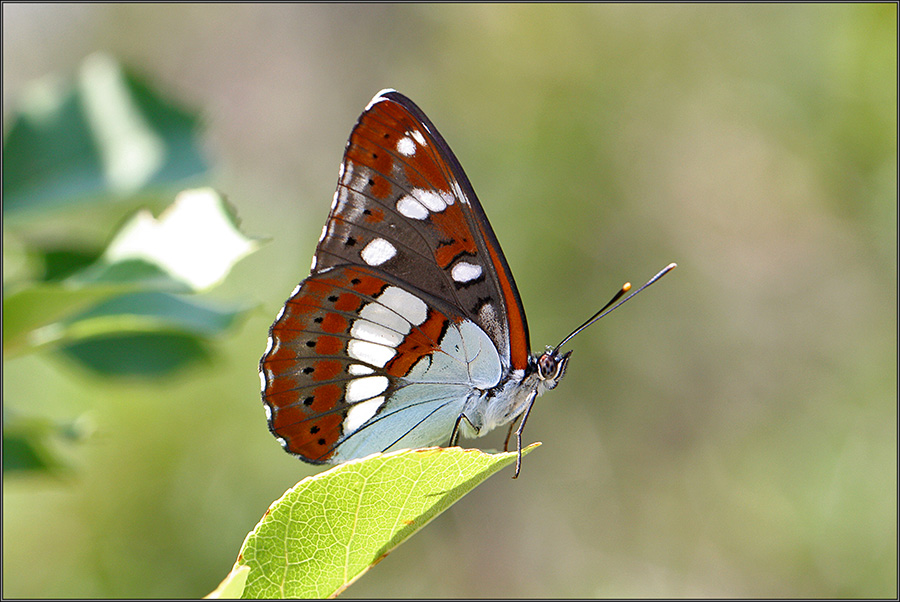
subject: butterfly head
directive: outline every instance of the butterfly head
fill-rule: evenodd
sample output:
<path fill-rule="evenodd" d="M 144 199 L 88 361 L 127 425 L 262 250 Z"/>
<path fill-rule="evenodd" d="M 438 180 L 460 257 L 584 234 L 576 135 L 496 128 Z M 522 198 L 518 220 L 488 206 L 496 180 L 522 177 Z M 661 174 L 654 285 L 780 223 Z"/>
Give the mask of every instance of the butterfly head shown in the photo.
<path fill-rule="evenodd" d="M 536 373 L 539 378 L 538 385 L 541 392 L 555 388 L 564 375 L 566 370 L 571 351 L 563 354 L 559 353 L 558 349 L 548 348 L 545 352 L 533 360 L 536 367 Z"/>

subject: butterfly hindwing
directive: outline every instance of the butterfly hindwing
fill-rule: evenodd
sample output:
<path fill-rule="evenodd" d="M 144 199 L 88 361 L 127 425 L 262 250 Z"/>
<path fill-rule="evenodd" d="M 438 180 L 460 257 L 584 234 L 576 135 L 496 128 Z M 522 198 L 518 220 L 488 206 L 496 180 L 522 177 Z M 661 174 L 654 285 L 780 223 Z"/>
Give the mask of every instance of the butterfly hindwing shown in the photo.
<path fill-rule="evenodd" d="M 432 445 L 449 436 L 447 425 L 457 418 L 473 386 L 485 389 L 497 384 L 502 373 L 498 355 L 484 331 L 448 305 L 422 291 L 410 291 L 406 285 L 368 266 L 343 266 L 322 271 L 306 279 L 289 299 L 270 330 L 270 342 L 260 366 L 270 427 L 288 451 L 312 462 L 334 462 L 353 457 L 358 448 L 367 453 L 385 450 L 401 441 L 404 446 Z"/>

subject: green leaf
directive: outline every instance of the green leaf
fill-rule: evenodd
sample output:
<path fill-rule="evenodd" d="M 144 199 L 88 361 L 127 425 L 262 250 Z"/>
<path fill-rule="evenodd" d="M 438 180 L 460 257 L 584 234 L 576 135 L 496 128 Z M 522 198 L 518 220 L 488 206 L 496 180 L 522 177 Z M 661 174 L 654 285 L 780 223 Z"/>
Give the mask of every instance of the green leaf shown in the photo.
<path fill-rule="evenodd" d="M 109 264 L 130 260 L 140 260 L 156 266 L 171 277 L 196 290 L 206 289 L 220 282 L 236 262 L 257 249 L 259 242 L 240 233 L 235 215 L 223 197 L 210 187 L 181 191 L 170 206 L 157 219 L 148 211 L 139 211 L 117 233 L 104 253 L 103 261 Z"/>
<path fill-rule="evenodd" d="M 63 440 L 74 441 L 82 439 L 86 436 L 85 425 L 74 422 L 68 423 L 59 423 L 43 418 L 23 416 L 4 405 L 3 412 L 3 450 L 2 464 L 4 476 L 58 472 L 70 468 L 57 449 L 55 443 Z"/>
<path fill-rule="evenodd" d="M 271 506 L 258 525 L 246 538 L 235 566 L 246 566 L 250 569 L 243 598 L 323 598 L 337 595 L 404 541 L 492 474 L 515 461 L 517 452 L 490 454 L 475 449 L 445 448 L 429 448 L 378 454 L 346 463 L 301 481 Z M 536 447 L 537 443 L 523 449 L 523 455 Z"/>
<path fill-rule="evenodd" d="M 34 428 L 25 430 L 17 428 L 11 430 L 4 426 L 2 448 L 3 454 L 2 463 L 4 475 L 57 471 L 64 464 L 49 447 L 46 440 L 51 435 L 50 426 L 46 428 Z"/>
<path fill-rule="evenodd" d="M 204 597 L 210 599 L 240 599 L 244 590 L 246 582 L 250 569 L 246 566 L 235 565 L 232 570 L 214 591 Z"/>
<path fill-rule="evenodd" d="M 59 352 L 95 372 L 105 376 L 128 376 L 155 377 L 163 375 L 210 356 L 206 339 L 219 334 L 233 326 L 246 311 L 244 307 L 227 307 L 159 292 L 148 292 L 123 295 L 101 303 L 86 311 L 62 321 L 53 328 L 58 337 L 53 342 Z"/>
<path fill-rule="evenodd" d="M 4 356 L 21 352 L 30 347 L 36 347 L 59 337 L 59 328 L 53 324 L 66 317 L 83 310 L 100 301 L 135 289 L 135 284 L 108 284 L 88 287 L 68 285 L 64 283 L 40 283 L 25 287 L 3 298 L 3 334 Z"/>
<path fill-rule="evenodd" d="M 153 331 L 179 331 L 207 337 L 218 335 L 232 326 L 247 311 L 247 307 L 227 307 L 221 303 L 217 304 L 162 292 L 142 292 L 123 295 L 104 301 L 79 314 L 66 318 L 61 324 L 64 338 L 84 338 L 117 332 Z"/>
<path fill-rule="evenodd" d="M 186 285 L 172 278 L 154 265 L 138 260 L 127 260 L 113 264 L 93 265 L 69 279 L 59 282 L 28 283 L 13 288 L 3 299 L 3 334 L 4 356 L 12 355 L 56 341 L 63 336 L 62 326 L 58 323 L 101 302 L 131 292 L 145 290 L 182 291 L 187 290 Z"/>
<path fill-rule="evenodd" d="M 65 285 L 75 288 L 102 285 L 124 285 L 136 289 L 168 290 L 182 292 L 188 292 L 190 287 L 167 272 L 156 264 L 146 260 L 135 258 L 109 262 L 102 257 L 96 261 L 61 282 Z"/>
<path fill-rule="evenodd" d="M 60 346 L 57 351 L 96 373 L 102 376 L 133 376 L 147 378 L 159 377 L 196 362 L 208 359 L 210 352 L 204 342 L 194 335 L 183 333 L 130 333 L 126 332 L 88 338 Z"/>
<path fill-rule="evenodd" d="M 94 305 L 124 294 L 142 291 L 181 292 L 209 288 L 224 279 L 236 262 L 257 248 L 259 242 L 242 234 L 237 227 L 236 219 L 224 199 L 211 188 L 182 191 L 158 219 L 146 211 L 139 212 L 121 228 L 98 260 L 62 281 L 22 284 L 5 292 L 3 330 L 4 354 L 8 355 L 60 340 L 68 334 L 63 330 L 74 325 L 73 317 Z M 144 318 L 137 330 L 145 330 L 149 315 L 154 312 L 156 321 L 177 325 L 177 329 L 208 333 L 221 330 L 234 319 L 237 309 L 219 310 L 183 301 L 175 302 L 173 297 L 131 297 L 109 305 L 103 305 L 81 319 L 115 315 L 119 321 L 127 313 Z"/>
<path fill-rule="evenodd" d="M 61 247 L 53 249 L 37 249 L 43 267 L 43 271 L 39 279 L 46 282 L 61 281 L 87 268 L 99 259 L 100 251 Z"/>
<path fill-rule="evenodd" d="M 3 217 L 24 212 L 46 211 L 98 199 L 121 199 L 153 187 L 169 187 L 208 171 L 199 149 L 197 116 L 175 105 L 160 95 L 138 75 L 124 68 L 108 55 L 94 54 L 84 60 L 74 86 L 49 77 L 33 83 L 28 92 L 18 99 L 3 145 Z"/>

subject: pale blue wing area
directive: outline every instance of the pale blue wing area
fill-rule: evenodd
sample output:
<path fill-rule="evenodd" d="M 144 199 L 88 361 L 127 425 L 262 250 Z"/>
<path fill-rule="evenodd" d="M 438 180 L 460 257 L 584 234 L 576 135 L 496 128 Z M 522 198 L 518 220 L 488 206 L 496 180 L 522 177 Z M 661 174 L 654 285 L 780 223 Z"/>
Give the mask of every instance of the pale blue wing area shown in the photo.
<path fill-rule="evenodd" d="M 396 449 L 417 448 L 448 444 L 454 426 L 469 396 L 480 394 L 467 384 L 421 383 L 408 385 L 394 392 L 377 414 L 339 442 L 332 461 L 341 462 L 373 453 Z"/>
<path fill-rule="evenodd" d="M 444 383 L 451 385 L 466 385 L 467 389 L 488 389 L 498 384 L 502 374 L 500 357 L 495 346 L 486 333 L 474 322 L 465 319 L 458 323 L 454 323 L 449 327 L 439 343 L 440 349 L 429 356 L 423 357 L 401 381 L 413 384 Z"/>
<path fill-rule="evenodd" d="M 375 388 L 370 398 L 358 401 L 349 411 L 344 423 L 346 436 L 337 443 L 333 461 L 338 462 L 391 449 L 414 448 L 448 444 L 455 425 L 466 405 L 499 382 L 502 372 L 499 354 L 487 334 L 472 321 L 464 319 L 457 323 L 452 321 L 440 341 L 438 350 L 422 357 L 405 377 L 394 377 L 394 386 L 387 396 L 381 394 L 383 388 Z"/>

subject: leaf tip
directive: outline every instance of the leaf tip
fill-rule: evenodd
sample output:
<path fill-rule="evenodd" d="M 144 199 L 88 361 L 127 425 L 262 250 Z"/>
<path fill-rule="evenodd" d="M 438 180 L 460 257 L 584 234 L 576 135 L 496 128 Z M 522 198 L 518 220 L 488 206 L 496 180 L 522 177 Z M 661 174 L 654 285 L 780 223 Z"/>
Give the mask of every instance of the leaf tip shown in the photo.
<path fill-rule="evenodd" d="M 237 599 L 241 597 L 250 571 L 250 567 L 236 563 L 232 570 L 219 585 L 217 588 L 204 597 L 206 599 Z"/>

